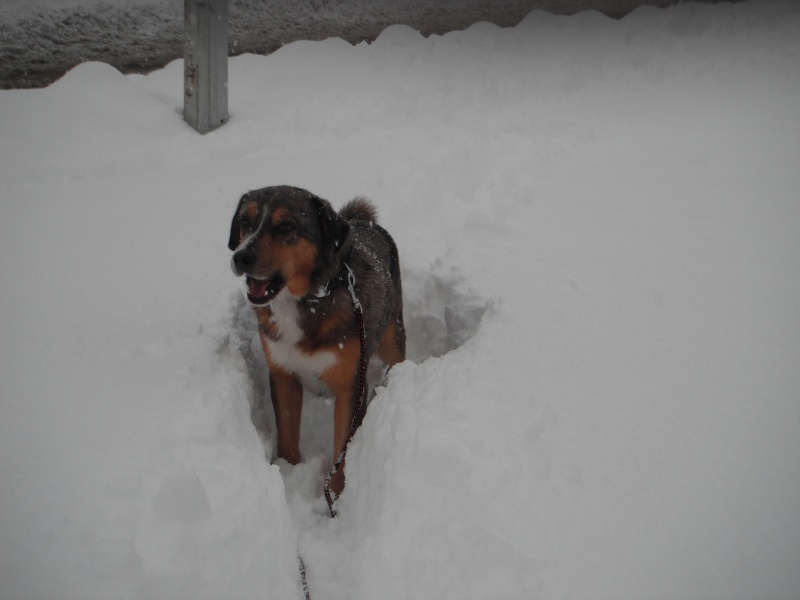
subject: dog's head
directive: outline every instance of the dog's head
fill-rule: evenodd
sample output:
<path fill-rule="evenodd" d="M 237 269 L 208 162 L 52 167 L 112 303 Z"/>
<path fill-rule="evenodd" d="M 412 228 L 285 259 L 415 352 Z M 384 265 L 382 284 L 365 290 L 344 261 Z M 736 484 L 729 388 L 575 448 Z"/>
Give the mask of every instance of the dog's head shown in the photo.
<path fill-rule="evenodd" d="M 229 247 L 233 252 L 232 269 L 237 276 L 246 275 L 249 301 L 256 306 L 268 303 L 285 288 L 293 297 L 302 297 L 310 291 L 316 276 L 332 265 L 349 232 L 348 222 L 338 216 L 329 203 L 305 190 L 288 186 L 261 188 L 244 194 L 240 200 L 231 224 Z"/>

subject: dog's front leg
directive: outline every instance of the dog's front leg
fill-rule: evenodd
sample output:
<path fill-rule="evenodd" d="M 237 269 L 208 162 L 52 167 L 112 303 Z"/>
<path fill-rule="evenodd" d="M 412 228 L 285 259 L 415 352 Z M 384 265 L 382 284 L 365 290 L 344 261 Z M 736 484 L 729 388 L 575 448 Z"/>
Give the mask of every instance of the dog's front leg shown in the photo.
<path fill-rule="evenodd" d="M 358 382 L 358 369 L 360 357 L 360 343 L 357 338 L 346 341 L 338 350 L 337 365 L 324 371 L 320 378 L 335 395 L 333 460 L 336 460 L 348 442 L 356 401 Z M 344 487 L 344 463 L 341 464 L 331 481 L 330 489 L 339 496 Z"/>
<path fill-rule="evenodd" d="M 344 449 L 348 441 L 349 437 L 354 408 L 353 393 L 348 393 L 341 396 L 337 395 L 334 411 L 334 449 L 333 460 L 335 461 Z M 331 480 L 330 489 L 338 495 L 343 491 L 345 479 L 344 474 L 344 461 L 339 467 Z"/>
<path fill-rule="evenodd" d="M 278 457 L 284 459 L 291 464 L 297 464 L 301 462 L 301 457 L 299 445 L 303 396 L 303 389 L 301 384 L 295 376 L 280 368 L 269 364 L 270 378 L 270 391 L 276 420 L 278 439 L 277 447 Z"/>

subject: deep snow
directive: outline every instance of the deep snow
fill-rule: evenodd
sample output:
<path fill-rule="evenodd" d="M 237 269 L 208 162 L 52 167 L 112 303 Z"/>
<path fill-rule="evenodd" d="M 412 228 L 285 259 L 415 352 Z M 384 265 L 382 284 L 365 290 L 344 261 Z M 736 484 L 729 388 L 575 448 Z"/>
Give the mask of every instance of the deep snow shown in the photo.
<path fill-rule="evenodd" d="M 126 72 L 149 72 L 183 56 L 184 0 L 0 0 L 0 88 L 45 87 L 80 62 L 102 60 Z M 558 14 L 570 14 L 588 9 L 602 10 L 618 18 L 641 4 L 668 5 L 675 0 L 229 0 L 229 51 L 234 54 L 271 52 L 291 41 L 338 37 L 354 43 L 374 39 L 388 25 L 403 23 L 419 29 L 426 35 L 462 29 L 479 21 L 488 21 L 504 26 L 517 25 L 530 10 L 543 9 Z"/>
<path fill-rule="evenodd" d="M 333 41 L 292 43 L 271 56 L 242 56 L 230 61 L 230 123 L 208 136 L 198 136 L 181 122 L 181 62 L 146 76 L 124 76 L 105 64 L 85 63 L 45 90 L 0 91 L 0 587 L 1 598 L 301 598 L 297 554 L 304 558 L 313 598 L 796 598 L 800 593 L 800 315 L 800 6 L 793 2 L 753 2 L 638 10 L 618 22 L 592 13 L 566 18 L 535 12 L 513 30 L 480 23 L 463 32 L 425 38 L 405 26 L 390 27 L 371 45 Z M 328 518 L 320 483 L 330 461 L 330 400 L 306 398 L 302 465 L 271 464 L 273 427 L 258 344 L 226 248 L 229 221 L 240 192 L 280 182 L 303 186 L 339 204 L 360 193 L 373 199 L 401 251 L 412 359 L 395 368 L 376 396 L 348 454 L 348 480 L 335 521 Z"/>

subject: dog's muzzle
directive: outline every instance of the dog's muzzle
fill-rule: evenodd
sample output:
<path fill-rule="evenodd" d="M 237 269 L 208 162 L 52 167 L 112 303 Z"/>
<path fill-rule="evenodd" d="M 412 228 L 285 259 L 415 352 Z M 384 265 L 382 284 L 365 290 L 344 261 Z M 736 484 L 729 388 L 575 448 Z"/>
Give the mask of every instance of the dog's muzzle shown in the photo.
<path fill-rule="evenodd" d="M 232 258 L 232 269 L 237 276 L 241 276 L 249 271 L 255 263 L 256 257 L 254 250 L 249 246 L 235 252 Z"/>
<path fill-rule="evenodd" d="M 232 260 L 232 269 L 237 276 L 246 275 L 247 296 L 250 303 L 254 305 L 262 305 L 269 302 L 282 290 L 286 283 L 280 273 L 276 273 L 268 277 L 257 277 L 251 274 L 256 261 L 256 255 L 253 249 L 248 246 L 234 253 Z"/>
<path fill-rule="evenodd" d="M 278 274 L 266 279 L 259 279 L 249 275 L 246 277 L 247 289 L 247 296 L 250 303 L 256 305 L 262 305 L 269 302 L 283 289 L 285 282 L 280 274 Z"/>

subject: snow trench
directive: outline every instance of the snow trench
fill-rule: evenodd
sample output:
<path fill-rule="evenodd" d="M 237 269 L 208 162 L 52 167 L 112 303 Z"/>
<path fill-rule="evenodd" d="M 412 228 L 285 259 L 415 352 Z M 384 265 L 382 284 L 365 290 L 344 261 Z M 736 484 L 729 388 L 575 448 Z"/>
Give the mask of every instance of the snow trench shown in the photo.
<path fill-rule="evenodd" d="M 344 597 L 351 592 L 358 574 L 343 572 L 328 560 L 332 548 L 349 546 L 359 534 L 344 523 L 333 524 L 328 515 L 328 508 L 323 496 L 323 482 L 332 462 L 333 414 L 334 398 L 320 397 L 305 389 L 301 430 L 302 463 L 293 466 L 276 457 L 275 420 L 270 397 L 268 371 L 258 335 L 255 315 L 241 293 L 234 297 L 232 308 L 232 332 L 228 347 L 235 352 L 237 347 L 244 360 L 252 389 L 249 393 L 251 418 L 264 447 L 265 460 L 278 466 L 282 475 L 287 506 L 299 543 L 298 579 L 300 560 L 305 561 L 305 569 L 311 572 L 311 596 Z M 457 350 L 475 335 L 491 302 L 473 291 L 466 279 L 453 268 L 448 270 L 437 260 L 428 270 L 406 268 L 403 273 L 404 317 L 407 333 L 407 362 L 420 364 Z M 373 359 L 368 370 L 368 384 L 371 402 L 384 386 L 391 389 L 392 379 L 378 359 Z M 395 432 L 381 432 L 362 438 L 357 453 L 392 453 L 391 448 L 369 449 L 372 444 L 392 444 Z M 347 489 L 336 505 L 350 502 L 361 503 L 365 500 L 355 489 L 347 495 Z M 392 477 L 381 468 L 376 478 Z"/>
<path fill-rule="evenodd" d="M 460 347 L 475 335 L 489 303 L 470 288 L 465 278 L 454 270 L 447 273 L 438 260 L 431 270 L 405 269 L 403 273 L 404 316 L 407 335 L 407 360 L 420 364 L 431 358 L 444 356 Z M 266 459 L 271 462 L 275 457 L 275 422 L 270 399 L 268 371 L 258 335 L 255 315 L 242 294 L 234 299 L 232 325 L 234 341 L 246 363 L 252 389 L 250 396 L 252 422 L 264 444 Z M 320 495 L 324 472 L 329 466 L 332 443 L 333 397 L 318 397 L 305 389 L 301 438 L 301 449 L 305 464 L 312 463 L 320 469 L 318 482 Z M 375 393 L 375 387 L 387 383 L 385 368 L 375 359 L 370 362 L 368 377 L 371 400 Z M 284 473 L 297 469 L 278 461 Z"/>

